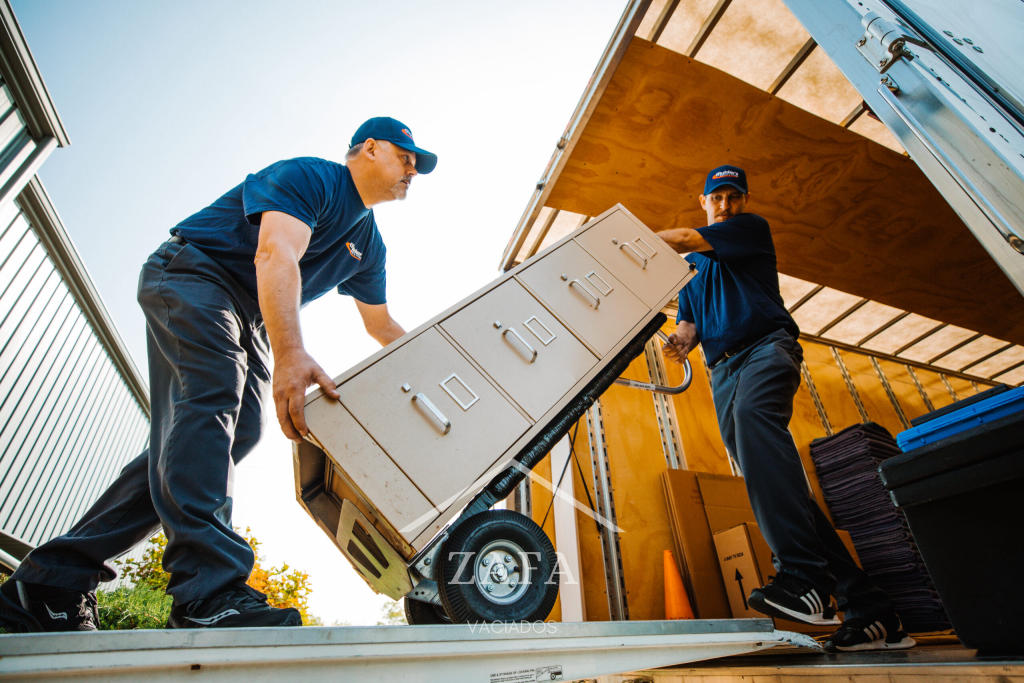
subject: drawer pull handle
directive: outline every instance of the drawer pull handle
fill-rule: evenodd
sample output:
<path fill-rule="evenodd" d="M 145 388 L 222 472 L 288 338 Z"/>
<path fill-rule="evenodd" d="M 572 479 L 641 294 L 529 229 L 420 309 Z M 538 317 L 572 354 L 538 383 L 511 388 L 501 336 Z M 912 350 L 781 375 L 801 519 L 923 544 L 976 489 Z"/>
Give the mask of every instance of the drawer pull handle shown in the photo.
<path fill-rule="evenodd" d="M 638 246 L 637 247 L 646 258 L 653 260 L 657 253 L 656 249 L 645 242 L 639 236 L 631 243 Z"/>
<path fill-rule="evenodd" d="M 451 423 L 449 419 L 441 413 L 433 403 L 422 393 L 417 392 L 412 398 L 413 402 L 424 407 L 429 414 L 438 424 L 441 430 L 441 435 L 447 435 L 451 429 Z"/>
<path fill-rule="evenodd" d="M 546 346 L 556 339 L 556 334 L 549 329 L 537 316 L 530 316 L 523 324 L 538 340 L 542 345 Z"/>
<path fill-rule="evenodd" d="M 471 407 L 480 399 L 472 390 L 465 381 L 455 373 L 453 373 L 440 383 L 440 387 L 458 404 L 463 411 L 467 411 Z M 460 399 L 449 385 L 457 382 L 467 397 L 465 401 Z"/>
<path fill-rule="evenodd" d="M 534 363 L 538 355 L 538 351 L 531 346 L 521 335 L 512 328 L 506 328 L 502 333 L 502 337 L 512 346 L 517 346 L 509 341 L 507 336 L 511 333 L 518 341 L 520 346 L 526 349 L 530 357 L 529 358 L 528 363 Z"/>
<path fill-rule="evenodd" d="M 598 274 L 594 271 L 591 271 L 585 275 L 585 279 L 603 296 L 609 296 L 615 289 Z"/>
<path fill-rule="evenodd" d="M 641 263 L 641 269 L 645 270 L 648 264 L 648 258 L 641 253 L 632 243 L 621 243 L 619 246 L 619 250 L 628 249 L 631 254 L 635 256 L 635 259 Z"/>
<path fill-rule="evenodd" d="M 593 293 L 578 279 L 573 279 L 568 285 L 570 289 L 575 286 L 592 302 L 591 305 L 594 309 L 598 309 L 600 302 L 599 297 Z"/>

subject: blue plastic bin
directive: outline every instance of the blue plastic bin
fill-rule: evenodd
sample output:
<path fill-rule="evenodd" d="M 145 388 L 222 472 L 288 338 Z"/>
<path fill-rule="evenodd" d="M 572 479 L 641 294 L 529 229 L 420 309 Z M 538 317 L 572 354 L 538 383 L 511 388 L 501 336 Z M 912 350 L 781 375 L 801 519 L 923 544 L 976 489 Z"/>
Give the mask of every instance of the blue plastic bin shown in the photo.
<path fill-rule="evenodd" d="M 937 417 L 898 434 L 896 440 L 901 450 L 905 452 L 942 440 L 960 433 L 1013 414 L 1024 412 L 1024 386 L 1004 391 L 986 399 L 968 404 L 961 408 Z"/>

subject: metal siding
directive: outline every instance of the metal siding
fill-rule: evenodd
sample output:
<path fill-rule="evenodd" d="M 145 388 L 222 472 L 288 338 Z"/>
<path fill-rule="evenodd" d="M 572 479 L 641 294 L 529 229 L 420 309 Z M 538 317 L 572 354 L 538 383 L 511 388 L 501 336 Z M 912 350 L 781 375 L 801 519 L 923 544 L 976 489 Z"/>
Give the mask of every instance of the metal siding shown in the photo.
<path fill-rule="evenodd" d="M 107 476 L 110 460 L 116 455 L 104 450 L 102 446 L 106 435 L 112 427 L 112 410 L 108 408 L 113 402 L 118 392 L 120 378 L 112 366 L 105 366 L 103 370 L 105 379 L 104 399 L 96 402 L 97 412 L 91 421 L 91 428 L 88 442 L 80 453 L 85 455 L 90 466 L 84 476 L 80 495 L 76 496 L 79 501 L 79 512 L 75 514 L 73 519 L 67 519 L 68 525 L 79 517 L 102 493 L 113 479 Z"/>
<path fill-rule="evenodd" d="M 72 462 L 63 454 L 63 445 L 68 442 L 79 412 L 83 409 L 83 404 L 77 399 L 84 390 L 85 384 L 81 379 L 86 375 L 89 364 L 89 354 L 95 361 L 97 348 L 87 327 L 82 329 L 83 335 L 76 343 L 69 361 L 73 373 L 68 380 L 71 388 L 62 393 L 62 402 L 59 407 L 59 425 L 54 425 L 49 438 L 50 460 L 54 463 L 54 467 L 45 483 L 35 494 L 39 500 L 57 500 L 56 490 L 66 482 L 65 477 Z M 43 509 L 43 506 L 26 504 L 25 509 L 30 510 L 31 516 L 25 523 L 25 537 L 49 538 L 49 526 L 55 524 L 50 510 Z"/>
<path fill-rule="evenodd" d="M 35 230 L 13 204 L 0 206 L 0 318 L 0 502 L 0 528 L 34 545 L 69 527 L 146 442 L 139 435 L 148 436 L 148 419 L 42 246 Z"/>
<path fill-rule="evenodd" d="M 85 410 L 75 428 L 74 436 L 66 446 L 66 457 L 73 461 L 74 465 L 71 474 L 64 483 L 65 487 L 61 496 L 70 502 L 62 511 L 55 530 L 59 533 L 65 531 L 88 507 L 97 496 L 87 484 L 91 476 L 95 472 L 100 455 L 91 446 L 101 418 L 103 406 L 107 402 L 112 385 L 112 370 L 103 364 L 103 354 L 99 353 L 97 364 L 97 369 L 89 380 L 89 392 L 83 398 Z"/>
<path fill-rule="evenodd" d="M 37 451 L 37 445 L 40 441 L 39 435 L 48 417 L 45 409 L 51 395 L 45 390 L 51 368 L 46 367 L 47 363 L 53 364 L 52 351 L 60 349 L 45 337 L 31 347 L 33 351 L 22 365 L 23 369 L 22 375 L 26 380 L 21 387 L 17 385 L 15 391 L 12 395 L 24 409 L 19 421 L 12 431 L 11 444 L 19 444 L 19 450 L 23 453 L 22 462 L 17 477 L 23 487 L 36 487 L 41 456 Z M 37 324 L 44 332 L 52 332 L 48 336 L 53 337 L 65 327 L 70 313 L 70 300 L 66 297 L 58 303 L 65 309 L 65 315 L 53 317 L 58 322 L 47 328 Z M 5 501 L 4 508 L 10 509 Z"/>
<path fill-rule="evenodd" d="M 80 478 L 81 483 L 75 496 L 78 501 L 78 509 L 66 517 L 64 525 L 69 526 L 83 513 L 87 510 L 113 480 L 123 464 L 137 453 L 128 453 L 124 449 L 106 450 L 103 445 L 107 435 L 113 427 L 115 411 L 111 407 L 122 404 L 118 400 L 124 389 L 122 380 L 112 364 L 105 363 L 103 368 L 104 384 L 102 399 L 96 398 L 96 407 L 100 414 L 95 413 L 89 420 L 91 427 L 86 445 L 77 455 L 90 465 Z"/>
<path fill-rule="evenodd" d="M 33 442 L 30 447 L 40 454 L 37 459 L 41 482 L 37 488 L 43 486 L 50 480 L 59 463 L 56 453 L 49 447 L 52 437 L 61 421 L 67 419 L 66 406 L 66 387 L 71 376 L 75 371 L 76 349 L 84 343 L 86 328 L 80 316 L 69 315 L 68 320 L 70 326 L 67 334 L 60 345 L 51 370 L 41 391 L 48 398 L 41 409 L 46 415 L 46 419 L 41 425 Z M 5 503 L 2 510 L 10 511 L 13 516 L 11 526 L 16 528 L 32 512 L 27 505 L 22 505 L 22 498 L 30 492 L 24 487 L 13 500 Z"/>

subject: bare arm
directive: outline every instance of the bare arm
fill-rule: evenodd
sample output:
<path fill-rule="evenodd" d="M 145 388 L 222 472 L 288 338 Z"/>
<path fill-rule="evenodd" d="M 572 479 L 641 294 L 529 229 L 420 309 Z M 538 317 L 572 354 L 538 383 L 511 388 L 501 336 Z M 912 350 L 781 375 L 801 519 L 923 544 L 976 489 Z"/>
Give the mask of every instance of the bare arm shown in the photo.
<path fill-rule="evenodd" d="M 678 253 L 699 252 L 713 251 L 712 247 L 697 230 L 689 228 L 674 228 L 659 232 L 656 234 Z"/>
<path fill-rule="evenodd" d="M 696 331 L 696 325 L 692 322 L 682 321 L 678 323 L 676 331 L 669 335 L 668 340 L 663 347 L 664 356 L 680 364 L 696 346 L 699 342 Z"/>
<path fill-rule="evenodd" d="M 355 303 L 363 321 L 366 332 L 383 346 L 384 346 L 405 334 L 405 330 L 391 317 L 386 304 L 367 304 L 356 299 Z"/>
<path fill-rule="evenodd" d="M 298 441 L 309 432 L 304 417 L 304 400 L 306 387 L 314 383 L 319 384 L 327 395 L 338 399 L 335 383 L 304 350 L 299 323 L 299 308 L 301 292 L 301 280 L 299 261 L 308 245 L 312 231 L 305 223 L 285 213 L 268 211 L 263 213 L 255 260 L 259 304 L 274 356 L 273 395 L 278 419 L 283 433 L 291 440 Z"/>

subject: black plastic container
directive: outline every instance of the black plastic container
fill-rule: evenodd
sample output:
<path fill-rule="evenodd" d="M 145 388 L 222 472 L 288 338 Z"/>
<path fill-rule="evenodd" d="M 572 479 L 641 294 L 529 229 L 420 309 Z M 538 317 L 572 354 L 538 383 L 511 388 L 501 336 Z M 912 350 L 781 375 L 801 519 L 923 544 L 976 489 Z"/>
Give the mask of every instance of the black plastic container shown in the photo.
<path fill-rule="evenodd" d="M 1024 412 L 1018 412 L 886 460 L 879 468 L 881 478 L 896 505 L 903 510 L 921 554 L 961 642 L 986 654 L 1024 654 L 1024 455 Z"/>

